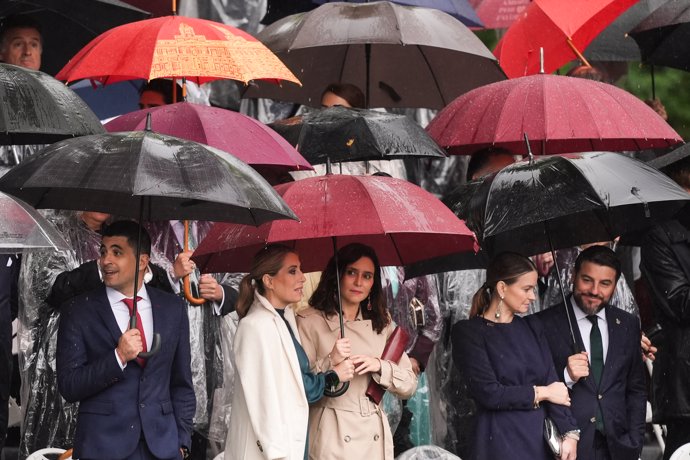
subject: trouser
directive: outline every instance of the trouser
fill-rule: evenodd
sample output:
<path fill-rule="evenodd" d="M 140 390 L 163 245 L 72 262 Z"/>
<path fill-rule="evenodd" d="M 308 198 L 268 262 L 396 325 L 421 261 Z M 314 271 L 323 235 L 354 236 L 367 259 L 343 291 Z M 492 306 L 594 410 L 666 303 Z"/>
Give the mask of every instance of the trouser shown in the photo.
<path fill-rule="evenodd" d="M 606 437 L 597 430 L 595 430 L 594 441 L 594 456 L 592 460 L 611 460 L 607 442 Z"/>
<path fill-rule="evenodd" d="M 666 423 L 667 435 L 665 441 L 665 449 L 663 459 L 666 460 L 670 459 L 671 455 L 680 447 L 690 441 L 690 419 L 674 419 Z"/>

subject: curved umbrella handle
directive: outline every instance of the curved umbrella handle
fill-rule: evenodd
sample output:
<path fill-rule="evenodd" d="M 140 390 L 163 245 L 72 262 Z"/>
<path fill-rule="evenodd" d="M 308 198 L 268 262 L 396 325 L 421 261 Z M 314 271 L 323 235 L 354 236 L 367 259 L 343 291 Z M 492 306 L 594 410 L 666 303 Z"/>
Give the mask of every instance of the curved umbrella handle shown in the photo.
<path fill-rule="evenodd" d="M 338 397 L 342 395 L 348 390 L 349 386 L 349 382 L 343 382 L 341 387 L 340 388 L 334 387 L 326 388 L 324 391 L 324 396 L 331 397 Z"/>
<path fill-rule="evenodd" d="M 152 356 L 156 354 L 160 349 L 161 345 L 161 338 L 159 333 L 154 333 L 153 340 L 151 344 L 150 350 L 146 352 L 140 352 L 137 357 L 147 359 Z"/>
<path fill-rule="evenodd" d="M 198 306 L 203 304 L 207 302 L 207 300 L 203 298 L 198 298 L 193 295 L 191 291 L 191 282 L 188 275 L 183 277 L 183 292 L 186 299 L 190 304 Z"/>

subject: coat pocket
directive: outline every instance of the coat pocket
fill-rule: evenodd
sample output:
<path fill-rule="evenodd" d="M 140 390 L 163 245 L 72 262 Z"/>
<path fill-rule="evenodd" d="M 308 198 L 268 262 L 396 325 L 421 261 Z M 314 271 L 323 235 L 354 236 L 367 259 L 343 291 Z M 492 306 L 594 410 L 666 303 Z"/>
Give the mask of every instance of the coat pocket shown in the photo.
<path fill-rule="evenodd" d="M 173 407 L 171 402 L 169 401 L 164 401 L 162 402 L 161 403 L 162 413 L 166 415 L 172 413 L 173 411 Z"/>
<path fill-rule="evenodd" d="M 112 402 L 106 401 L 86 401 L 80 403 L 79 408 L 79 413 L 87 413 L 103 415 L 111 415 L 113 410 L 113 406 Z"/>

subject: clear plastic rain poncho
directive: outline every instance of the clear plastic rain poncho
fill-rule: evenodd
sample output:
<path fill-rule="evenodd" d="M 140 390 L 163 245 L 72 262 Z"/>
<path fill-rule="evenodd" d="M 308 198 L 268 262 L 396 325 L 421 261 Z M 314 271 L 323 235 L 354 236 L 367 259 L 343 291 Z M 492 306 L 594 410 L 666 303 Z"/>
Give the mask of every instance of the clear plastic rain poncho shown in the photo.
<path fill-rule="evenodd" d="M 556 254 L 566 297 L 572 293 L 572 283 L 575 260 L 581 251 L 578 247 L 569 249 L 557 250 Z M 620 276 L 613 295 L 610 304 L 634 315 L 639 317 L 639 310 L 633 294 L 624 276 Z M 556 271 L 555 266 L 552 268 L 547 280 L 547 286 L 542 297 L 543 309 L 563 303 L 563 299 L 558 281 L 555 275 Z"/>
<path fill-rule="evenodd" d="M 56 349 L 59 312 L 44 302 L 57 276 L 64 271 L 75 269 L 82 263 L 97 258 L 101 239 L 100 235 L 87 227 L 76 212 L 58 212 L 47 216 L 62 234 L 73 250 L 65 252 L 45 251 L 25 253 L 23 257 L 19 281 L 20 302 L 18 339 L 19 343 L 19 361 L 22 386 L 21 400 L 24 413 L 20 451 L 21 459 L 40 448 L 51 447 L 69 448 L 72 444 L 78 405 L 68 403 L 60 396 L 57 386 L 55 354 Z"/>
<path fill-rule="evenodd" d="M 225 377 L 223 345 L 222 319 L 214 310 L 213 306 L 209 303 L 197 306 L 186 303 L 190 326 L 190 343 L 192 378 L 197 404 L 194 419 L 194 430 L 205 437 L 210 437 L 210 422 L 215 402 L 230 400 L 226 397 L 224 383 Z M 173 263 L 180 250 L 173 228 L 168 222 L 157 222 L 145 224 L 152 238 L 152 262 L 166 270 L 172 279 L 174 271 Z M 235 274 L 213 275 L 219 283 L 237 289 L 242 276 Z M 211 227 L 211 222 L 196 222 L 199 242 L 201 241 Z M 211 440 L 224 442 L 225 434 Z"/>

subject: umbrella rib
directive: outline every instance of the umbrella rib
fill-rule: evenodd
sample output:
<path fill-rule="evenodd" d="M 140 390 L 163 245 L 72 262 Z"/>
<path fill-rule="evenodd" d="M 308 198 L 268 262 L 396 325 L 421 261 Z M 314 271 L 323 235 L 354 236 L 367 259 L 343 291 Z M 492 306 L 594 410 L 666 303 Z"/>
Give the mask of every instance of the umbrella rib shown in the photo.
<path fill-rule="evenodd" d="M 431 67 L 430 63 L 425 54 L 423 49 L 421 45 L 416 45 L 426 65 L 430 70 L 430 74 L 432 75 L 433 82 L 440 96 L 443 106 L 448 105 L 448 101 L 446 101 L 435 73 L 431 71 Z"/>

